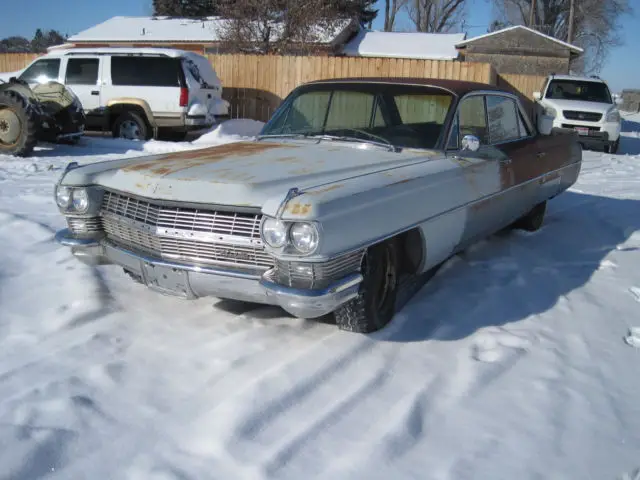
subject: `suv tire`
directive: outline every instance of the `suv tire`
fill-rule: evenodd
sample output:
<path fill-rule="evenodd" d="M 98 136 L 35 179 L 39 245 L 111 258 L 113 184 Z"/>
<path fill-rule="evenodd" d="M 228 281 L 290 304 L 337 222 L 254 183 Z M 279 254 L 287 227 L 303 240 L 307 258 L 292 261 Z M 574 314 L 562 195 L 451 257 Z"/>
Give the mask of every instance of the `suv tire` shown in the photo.
<path fill-rule="evenodd" d="M 116 118 L 112 128 L 112 133 L 114 138 L 123 138 L 133 140 L 149 140 L 151 137 L 151 130 L 142 115 L 132 111 L 125 111 Z"/>

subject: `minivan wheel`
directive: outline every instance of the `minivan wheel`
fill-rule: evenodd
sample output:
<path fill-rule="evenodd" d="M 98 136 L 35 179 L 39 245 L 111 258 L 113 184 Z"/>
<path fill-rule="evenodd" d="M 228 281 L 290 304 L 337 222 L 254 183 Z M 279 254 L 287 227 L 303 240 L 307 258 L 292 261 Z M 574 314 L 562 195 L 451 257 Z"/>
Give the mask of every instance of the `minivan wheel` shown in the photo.
<path fill-rule="evenodd" d="M 114 138 L 123 138 L 131 140 L 147 140 L 151 137 L 149 128 L 145 120 L 137 113 L 130 111 L 126 111 L 117 118 L 113 125 L 112 132 Z"/>
<path fill-rule="evenodd" d="M 395 313 L 398 284 L 398 254 L 396 241 L 390 240 L 370 247 L 364 257 L 362 268 L 363 279 L 358 296 L 338 308 L 334 313 L 336 325 L 342 330 L 358 333 L 370 333 L 384 328 L 391 320 Z"/>

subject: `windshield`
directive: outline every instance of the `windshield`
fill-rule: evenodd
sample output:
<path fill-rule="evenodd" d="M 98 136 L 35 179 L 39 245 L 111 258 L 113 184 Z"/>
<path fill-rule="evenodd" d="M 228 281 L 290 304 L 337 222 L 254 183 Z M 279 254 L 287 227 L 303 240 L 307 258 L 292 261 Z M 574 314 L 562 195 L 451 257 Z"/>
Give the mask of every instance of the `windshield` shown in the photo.
<path fill-rule="evenodd" d="M 564 80 L 554 80 L 550 82 L 546 95 L 546 98 L 552 99 L 575 100 L 605 103 L 609 104 L 613 103 L 609 90 L 605 83 L 599 82 Z"/>
<path fill-rule="evenodd" d="M 282 135 L 327 136 L 349 138 L 361 141 L 403 147 L 429 149 L 434 148 L 440 137 L 447 114 L 452 103 L 452 96 L 445 91 L 432 87 L 370 83 L 364 82 L 360 84 L 320 84 L 303 87 L 290 96 L 263 129 L 261 136 Z"/>

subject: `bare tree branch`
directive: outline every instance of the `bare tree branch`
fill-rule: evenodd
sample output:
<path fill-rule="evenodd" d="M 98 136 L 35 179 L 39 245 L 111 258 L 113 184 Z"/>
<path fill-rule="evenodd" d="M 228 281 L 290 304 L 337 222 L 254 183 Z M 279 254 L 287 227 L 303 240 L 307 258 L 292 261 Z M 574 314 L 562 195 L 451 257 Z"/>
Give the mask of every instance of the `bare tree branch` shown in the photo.
<path fill-rule="evenodd" d="M 453 29 L 455 25 L 460 23 L 465 13 L 466 0 L 413 0 L 408 6 L 407 10 L 410 18 L 419 32 L 429 32 L 434 33 L 447 32 Z"/>

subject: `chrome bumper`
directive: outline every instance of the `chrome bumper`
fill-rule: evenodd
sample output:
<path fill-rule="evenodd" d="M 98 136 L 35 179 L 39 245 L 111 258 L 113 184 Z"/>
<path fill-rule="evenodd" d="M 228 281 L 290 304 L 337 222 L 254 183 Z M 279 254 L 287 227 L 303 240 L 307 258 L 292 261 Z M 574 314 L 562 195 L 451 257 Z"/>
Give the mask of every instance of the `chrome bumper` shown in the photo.
<path fill-rule="evenodd" d="M 145 285 L 156 291 L 189 299 L 209 296 L 279 306 L 292 315 L 301 318 L 317 318 L 330 313 L 357 295 L 363 277 L 358 273 L 352 274 L 322 289 L 314 290 L 289 287 L 278 284 L 273 281 L 273 269 L 261 274 L 244 273 L 217 267 L 208 267 L 175 263 L 133 252 L 123 249 L 103 240 L 74 237 L 67 228 L 56 233 L 55 240 L 60 244 L 71 248 L 73 254 L 82 262 L 92 266 L 115 264 L 138 276 Z"/>

